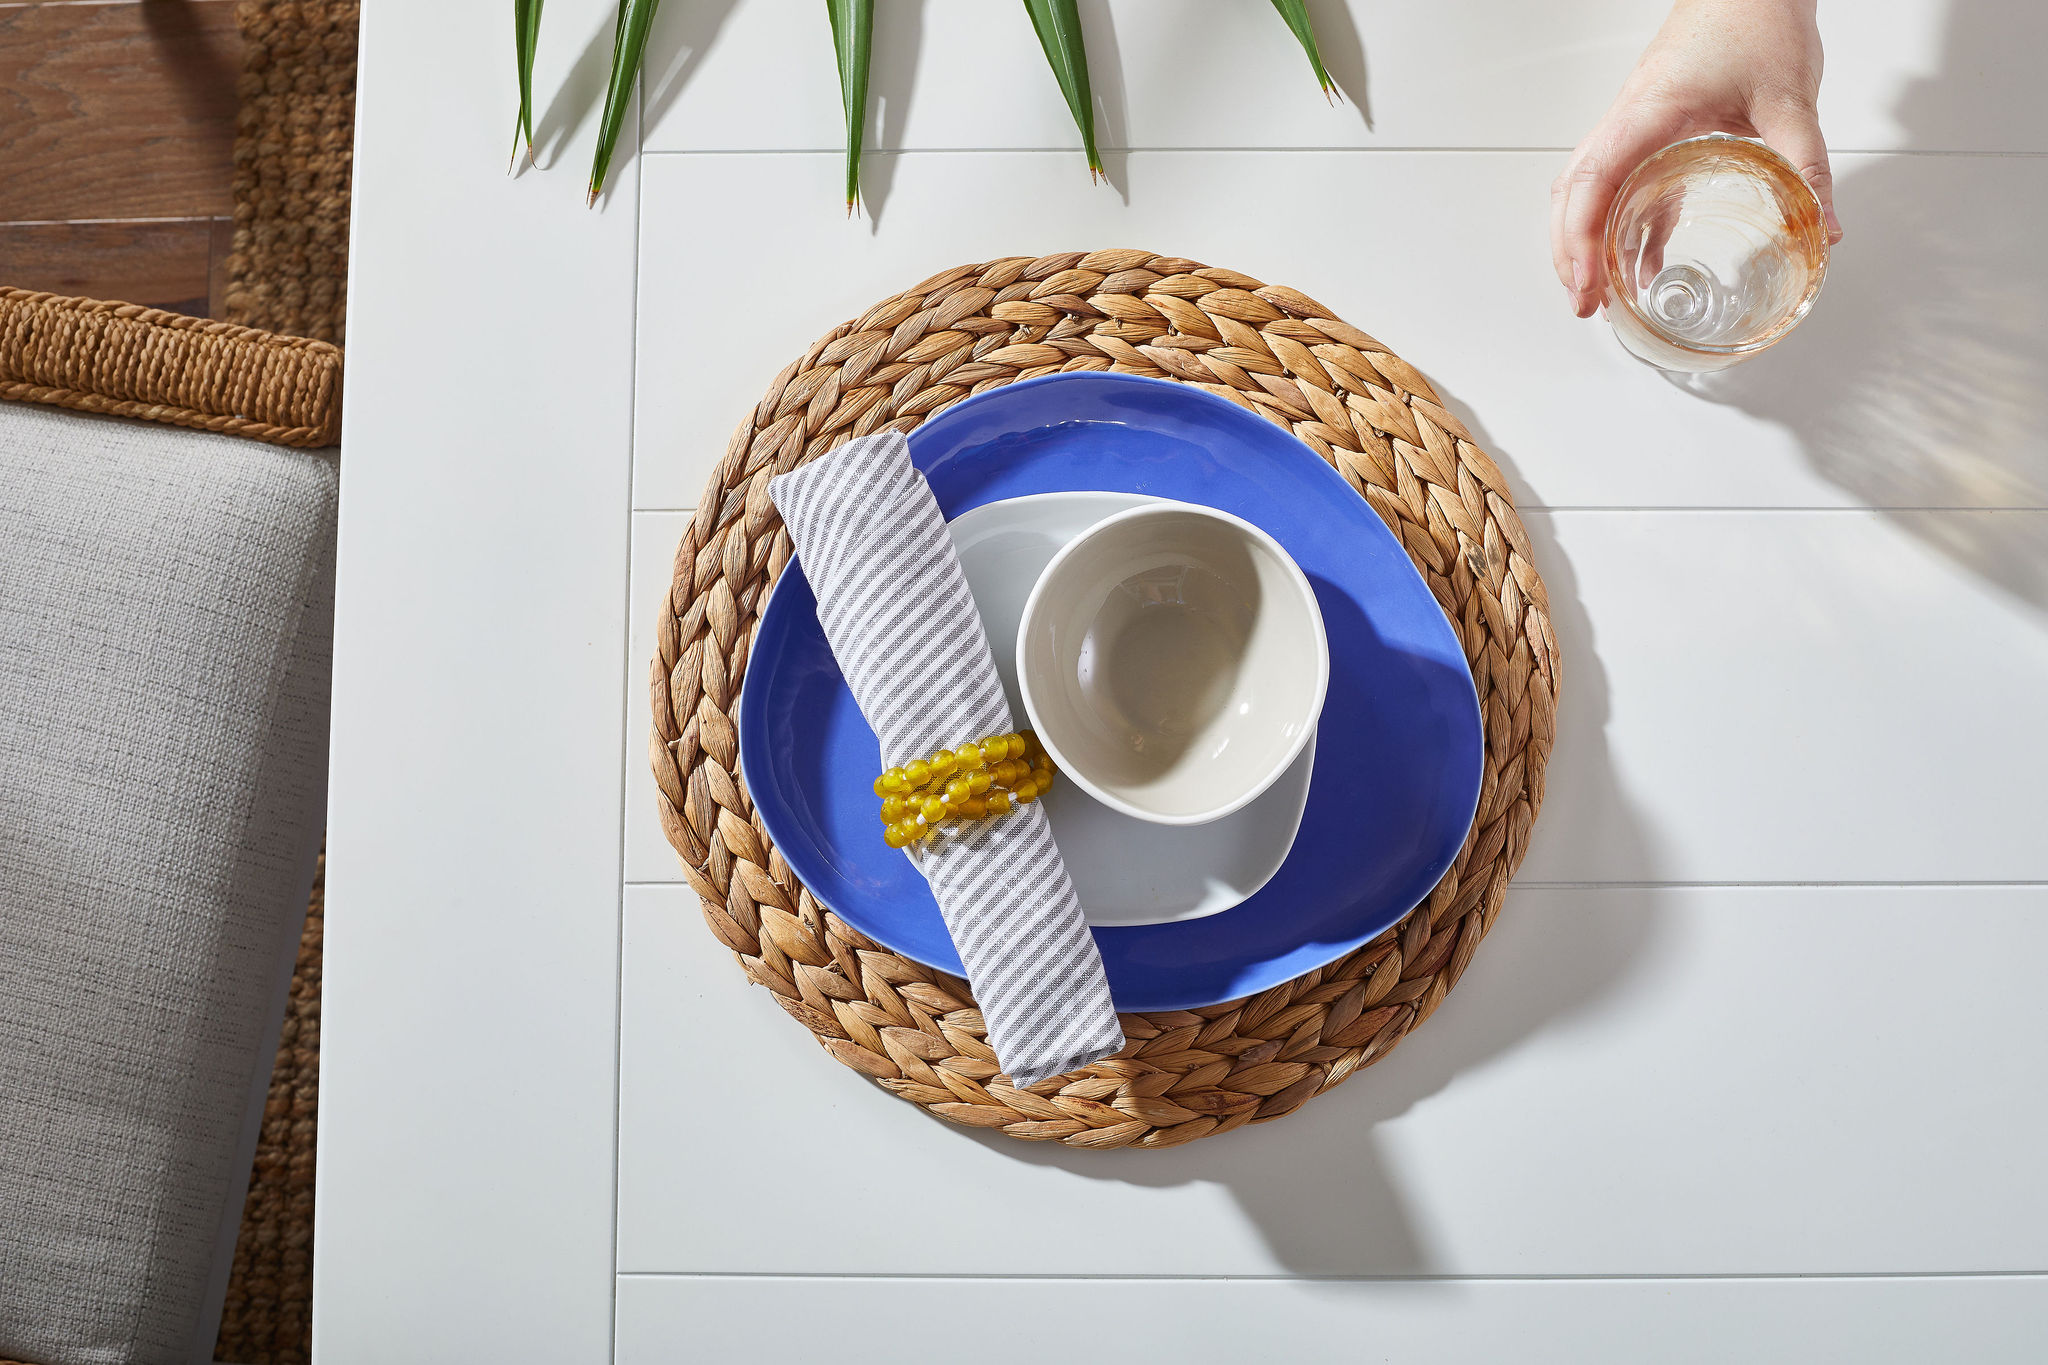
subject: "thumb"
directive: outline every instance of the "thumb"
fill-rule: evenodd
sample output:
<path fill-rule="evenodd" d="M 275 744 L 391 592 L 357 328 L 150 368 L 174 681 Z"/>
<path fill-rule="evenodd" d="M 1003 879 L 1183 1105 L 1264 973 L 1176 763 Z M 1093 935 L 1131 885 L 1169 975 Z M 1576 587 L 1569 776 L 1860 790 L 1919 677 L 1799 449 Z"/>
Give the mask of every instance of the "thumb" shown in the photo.
<path fill-rule="evenodd" d="M 1814 192 L 1821 205 L 1831 244 L 1840 242 L 1844 234 L 1833 203 L 1833 182 L 1826 145 L 1818 123 L 1817 112 L 1812 103 L 1804 100 L 1777 100 L 1753 112 L 1752 121 L 1762 139 L 1790 161 Z"/>

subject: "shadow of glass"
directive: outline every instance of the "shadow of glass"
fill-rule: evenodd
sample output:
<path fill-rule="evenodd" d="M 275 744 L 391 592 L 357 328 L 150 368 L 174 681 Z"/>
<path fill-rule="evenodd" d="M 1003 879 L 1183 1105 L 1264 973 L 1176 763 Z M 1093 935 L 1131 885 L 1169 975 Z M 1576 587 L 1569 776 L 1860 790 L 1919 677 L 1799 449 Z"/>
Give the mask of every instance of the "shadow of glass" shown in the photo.
<path fill-rule="evenodd" d="M 2040 223 L 2048 216 L 2048 163 L 2039 159 L 1896 155 L 1842 159 L 1836 194 L 1848 236 L 1831 261 L 1829 280 L 1812 314 L 1774 350 L 1732 370 L 1683 382 L 1683 387 L 1790 429 L 1816 471 L 1967 569 L 2037 607 L 2048 608 L 2048 519 L 2032 516 L 1927 516 L 1918 510 L 1953 508 L 2048 508 L 2048 274 L 2043 271 Z M 2048 7 L 1962 3 L 1952 13 L 1941 79 L 1917 82 L 1898 108 L 1915 144 L 1948 142 L 1960 134 L 1958 100 L 1983 101 L 1975 121 L 1982 144 L 1983 109 L 2019 101 L 2019 93 L 2001 87 L 2021 74 L 2011 54 L 2048 50 Z M 2034 28 L 2032 36 L 2011 31 L 2015 22 Z"/>
<path fill-rule="evenodd" d="M 1399 1180 L 1400 1158 L 1376 1130 L 1523 1045 L 1537 1034 L 1599 1009 L 1648 958 L 1656 936 L 1651 890 L 1619 890 L 1572 915 L 1538 917 L 1514 896 L 1456 990 L 1412 1039 L 1332 1093 L 1281 1120 L 1161 1152 L 1094 1153 L 973 1132 L 971 1138 L 1014 1160 L 1061 1168 L 1087 1178 L 1161 1188 L 1204 1181 L 1226 1185 L 1279 1264 L 1292 1273 L 1320 1276 L 1402 1276 L 1461 1271 L 1429 1244 L 1427 1211 Z M 1552 621 L 1565 656 L 1565 699 L 1555 754 L 1571 758 L 1568 780 L 1548 784 L 1575 807 L 1569 829 L 1597 828 L 1591 863 L 1611 880 L 1651 880 L 1656 859 L 1650 838 L 1620 788 L 1605 743 L 1609 693 L 1589 620 L 1547 515 L 1525 521 L 1550 600 Z M 1513 480 L 1516 470 L 1467 407 L 1439 388 L 1445 403 Z M 1539 819 L 1533 838 L 1543 842 L 1547 825 Z"/>

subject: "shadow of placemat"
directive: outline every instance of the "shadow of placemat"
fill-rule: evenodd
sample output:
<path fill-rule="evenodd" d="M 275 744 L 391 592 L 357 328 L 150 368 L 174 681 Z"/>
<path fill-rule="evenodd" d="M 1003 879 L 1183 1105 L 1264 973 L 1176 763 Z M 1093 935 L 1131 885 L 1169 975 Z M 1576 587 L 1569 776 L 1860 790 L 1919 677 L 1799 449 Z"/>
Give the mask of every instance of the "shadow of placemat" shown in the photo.
<path fill-rule="evenodd" d="M 237 12 L 245 53 L 234 163 L 235 224 L 225 294 L 228 321 L 341 344 L 345 337 L 347 261 L 359 5 L 356 0 L 243 0 Z M 313 1204 L 318 1080 L 324 872 L 315 884 L 262 1125 L 214 1358 L 237 1365 L 297 1365 L 310 1359 Z"/>

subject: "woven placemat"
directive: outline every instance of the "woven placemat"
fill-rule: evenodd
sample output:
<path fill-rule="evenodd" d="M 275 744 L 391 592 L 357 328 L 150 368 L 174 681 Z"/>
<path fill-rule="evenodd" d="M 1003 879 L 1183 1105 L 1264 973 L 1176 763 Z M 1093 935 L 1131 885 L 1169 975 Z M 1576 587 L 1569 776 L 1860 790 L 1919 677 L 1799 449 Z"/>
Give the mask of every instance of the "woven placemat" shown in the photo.
<path fill-rule="evenodd" d="M 1167 1147 L 1285 1114 L 1385 1055 L 1442 1003 L 1497 915 L 1541 801 L 1561 667 L 1543 586 L 1504 478 L 1413 367 L 1303 294 L 1237 273 L 1135 249 L 966 264 L 933 277 L 827 333 L 781 372 L 733 438 L 678 549 L 652 673 L 652 760 L 662 821 L 714 934 L 737 955 L 744 970 L 845 1065 L 953 1122 L 1086 1148 Z M 1450 872 L 1404 921 L 1341 960 L 1247 999 L 1194 1010 L 1122 1016 L 1129 1046 L 1115 1058 L 1019 1091 L 1000 1074 L 966 983 L 881 948 L 822 907 L 774 850 L 737 775 L 737 734 L 732 717 L 761 601 L 791 556 L 790 540 L 766 493 L 769 478 L 883 426 L 906 431 L 968 395 L 1045 373 L 1110 370 L 1190 382 L 1249 407 L 1294 432 L 1334 465 L 1397 534 L 1459 635 L 1477 687 L 1486 738 L 1482 789 L 1473 826 Z"/>

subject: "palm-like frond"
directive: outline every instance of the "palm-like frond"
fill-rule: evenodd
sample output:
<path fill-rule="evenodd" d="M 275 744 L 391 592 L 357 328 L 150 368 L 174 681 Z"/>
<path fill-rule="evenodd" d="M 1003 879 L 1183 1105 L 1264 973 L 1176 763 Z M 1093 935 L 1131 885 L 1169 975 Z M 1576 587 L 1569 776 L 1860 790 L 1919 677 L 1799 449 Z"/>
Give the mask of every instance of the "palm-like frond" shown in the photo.
<path fill-rule="evenodd" d="M 594 205 L 602 191 L 626 112 L 630 105 L 644 56 L 647 37 L 660 0 L 619 0 L 613 56 L 588 192 L 588 203 Z"/>
<path fill-rule="evenodd" d="M 1336 88 L 1323 63 L 1304 0 L 1271 0 L 1274 6 L 1302 46 L 1310 62 L 1315 75 L 1326 98 L 1331 97 Z"/>
<path fill-rule="evenodd" d="M 859 197 L 859 182 L 874 16 L 873 0 L 826 0 L 832 31 L 844 111 L 846 147 L 846 207 L 850 216 Z"/>
<path fill-rule="evenodd" d="M 530 163 L 533 157 L 532 90 L 532 76 L 543 4 L 543 0 L 512 0 L 515 31 L 515 53 L 519 102 L 516 120 L 513 156 L 515 163 L 522 137 Z"/>
<path fill-rule="evenodd" d="M 1104 174 L 1095 139 L 1092 99 L 1083 37 L 1075 0 L 1023 0 L 1037 35 L 1083 138 L 1091 179 Z"/>

